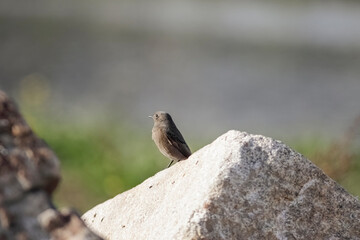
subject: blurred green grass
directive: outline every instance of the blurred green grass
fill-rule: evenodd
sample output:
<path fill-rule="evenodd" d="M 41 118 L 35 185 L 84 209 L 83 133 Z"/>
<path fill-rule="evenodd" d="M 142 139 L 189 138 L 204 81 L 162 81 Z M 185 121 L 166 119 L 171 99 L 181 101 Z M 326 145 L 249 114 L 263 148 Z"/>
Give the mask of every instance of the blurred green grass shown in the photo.
<path fill-rule="evenodd" d="M 166 167 L 168 160 L 159 153 L 151 139 L 151 131 L 152 123 L 149 123 L 148 132 L 122 123 L 108 121 L 86 125 L 60 122 L 55 119 L 45 119 L 45 115 L 32 109 L 22 110 L 28 123 L 40 137 L 44 139 L 55 152 L 61 161 L 62 173 L 62 181 L 56 192 L 54 199 L 58 207 L 71 206 L 83 213 L 95 205 L 135 186 Z M 360 196 L 360 155 L 358 149 L 346 148 L 342 146 L 334 147 L 334 141 L 310 137 L 284 141 L 285 143 L 311 160 L 342 185 L 351 193 L 356 196 Z M 211 142 L 202 140 L 191 144 L 193 151 Z"/>
<path fill-rule="evenodd" d="M 135 186 L 165 167 L 168 161 L 156 152 L 156 148 L 151 139 L 151 130 L 148 135 L 142 134 L 136 130 L 122 127 L 117 124 L 106 123 L 102 123 L 102 127 L 97 124 L 86 126 L 67 124 L 62 125 L 42 122 L 34 118 L 28 118 L 29 124 L 40 137 L 44 139 L 55 152 L 61 161 L 62 175 L 62 179 L 61 184 L 55 195 L 55 203 L 60 206 L 71 206 L 83 212 L 89 209 L 95 205 L 112 197 L 130 188 Z"/>

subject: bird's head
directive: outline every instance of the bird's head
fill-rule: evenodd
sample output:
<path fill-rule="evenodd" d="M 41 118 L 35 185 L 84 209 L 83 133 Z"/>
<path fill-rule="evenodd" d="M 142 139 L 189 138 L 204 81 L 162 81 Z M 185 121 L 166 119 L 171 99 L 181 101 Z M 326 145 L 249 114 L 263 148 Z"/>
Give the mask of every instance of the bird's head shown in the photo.
<path fill-rule="evenodd" d="M 169 113 L 163 111 L 159 111 L 155 112 L 152 116 L 148 116 L 153 119 L 155 124 L 158 123 L 163 123 L 167 122 L 172 121 L 172 119 Z"/>

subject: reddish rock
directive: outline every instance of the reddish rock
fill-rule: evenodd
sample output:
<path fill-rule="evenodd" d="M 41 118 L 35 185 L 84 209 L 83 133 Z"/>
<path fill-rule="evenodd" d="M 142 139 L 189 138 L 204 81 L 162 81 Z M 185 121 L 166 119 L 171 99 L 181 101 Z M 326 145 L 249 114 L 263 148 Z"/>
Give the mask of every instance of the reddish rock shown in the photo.
<path fill-rule="evenodd" d="M 52 228 L 47 228 L 46 218 L 42 218 L 42 223 L 40 226 L 39 217 L 45 211 L 51 211 L 56 212 L 51 201 L 51 195 L 57 186 L 60 180 L 60 166 L 59 161 L 53 152 L 44 141 L 37 137 L 22 117 L 14 103 L 5 93 L 0 91 L 0 240 L 34 240 L 57 239 L 61 240 L 68 239 L 80 240 L 95 239 L 101 239 L 87 229 L 78 216 L 73 214 L 65 214 L 59 213 L 50 221 L 63 221 L 62 225 L 57 226 L 56 231 Z M 70 221 L 64 221 L 67 217 Z M 59 232 L 62 233 L 60 238 Z"/>

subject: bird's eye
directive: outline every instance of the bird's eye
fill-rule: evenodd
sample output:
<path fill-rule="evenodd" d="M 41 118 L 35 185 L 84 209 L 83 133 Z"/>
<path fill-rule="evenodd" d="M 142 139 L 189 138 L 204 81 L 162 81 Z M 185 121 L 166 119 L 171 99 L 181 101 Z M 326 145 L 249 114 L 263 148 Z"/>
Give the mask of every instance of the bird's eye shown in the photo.
<path fill-rule="evenodd" d="M 159 117 L 158 114 L 155 114 L 155 117 L 158 118 Z"/>

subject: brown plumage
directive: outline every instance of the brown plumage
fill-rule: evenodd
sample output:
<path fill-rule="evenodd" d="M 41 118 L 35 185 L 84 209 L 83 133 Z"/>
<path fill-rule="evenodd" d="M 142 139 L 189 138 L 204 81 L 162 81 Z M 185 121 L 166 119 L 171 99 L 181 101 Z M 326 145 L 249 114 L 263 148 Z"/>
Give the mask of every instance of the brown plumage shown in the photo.
<path fill-rule="evenodd" d="M 171 160 L 168 166 L 169 168 L 174 161 L 179 161 L 187 159 L 191 154 L 190 148 L 189 148 L 180 132 L 177 128 L 171 116 L 167 113 L 162 111 L 157 111 L 153 116 L 149 116 L 154 120 L 154 125 L 152 129 L 152 138 L 162 154 Z"/>

